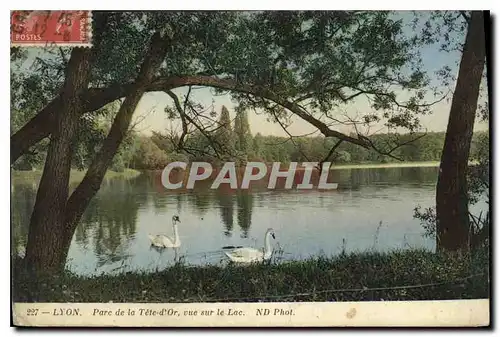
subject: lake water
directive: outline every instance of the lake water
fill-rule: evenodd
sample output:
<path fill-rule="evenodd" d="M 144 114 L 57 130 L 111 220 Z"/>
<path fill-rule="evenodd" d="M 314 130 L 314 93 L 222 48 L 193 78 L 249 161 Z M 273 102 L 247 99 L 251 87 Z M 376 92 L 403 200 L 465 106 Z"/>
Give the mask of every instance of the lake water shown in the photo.
<path fill-rule="evenodd" d="M 413 218 L 413 209 L 418 205 L 429 207 L 434 204 L 437 167 L 406 167 L 401 168 L 351 169 L 334 170 L 330 174 L 331 180 L 339 183 L 337 190 L 327 191 L 270 190 L 230 191 L 226 189 L 212 190 L 205 188 L 176 192 L 162 189 L 158 179 L 159 173 L 146 173 L 131 180 L 119 179 L 105 180 L 98 194 L 92 201 L 74 235 L 68 258 L 68 268 L 79 274 L 109 273 L 133 270 L 152 270 L 161 269 L 180 259 L 189 264 L 216 264 L 223 261 L 223 246 L 245 246 L 264 247 L 264 232 L 271 226 L 277 233 L 273 245 L 280 250 L 279 257 L 286 260 L 306 258 L 317 255 L 335 255 L 342 252 L 417 248 L 434 249 L 434 239 L 424 237 L 419 221 Z M 37 187 L 36 183 L 21 182 L 12 187 L 12 212 L 14 247 L 24 247 Z M 179 215 L 181 222 L 178 226 L 182 246 L 175 251 L 170 249 L 159 251 L 151 247 L 147 233 L 172 235 L 172 218 L 174 214 Z M 474 206 L 473 211 L 487 208 L 484 202 Z"/>

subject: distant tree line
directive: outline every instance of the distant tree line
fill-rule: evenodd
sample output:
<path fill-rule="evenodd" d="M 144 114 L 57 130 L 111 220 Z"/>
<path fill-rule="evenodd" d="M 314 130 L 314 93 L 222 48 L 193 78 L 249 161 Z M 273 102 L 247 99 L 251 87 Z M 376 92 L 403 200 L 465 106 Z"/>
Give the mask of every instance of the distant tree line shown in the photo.
<path fill-rule="evenodd" d="M 162 169 L 171 161 L 207 161 L 215 164 L 230 160 L 242 163 L 249 161 L 278 162 L 286 163 L 293 162 L 319 162 L 324 159 L 337 140 L 333 138 L 326 138 L 321 136 L 309 137 L 296 137 L 264 136 L 258 132 L 252 136 L 246 112 L 238 112 L 232 122 L 227 108 L 223 107 L 218 121 L 219 127 L 210 135 L 195 129 L 186 139 L 184 149 L 178 153 L 175 148 L 177 138 L 158 132 L 154 132 L 149 136 L 135 132 L 131 133 L 123 143 L 113 161 L 111 169 L 119 172 L 127 168 L 142 170 Z M 430 161 L 439 161 L 444 144 L 445 132 L 430 132 L 418 138 L 419 134 L 377 134 L 369 137 L 374 144 L 382 144 L 397 141 L 401 143 L 417 138 L 418 139 L 395 150 L 393 156 L 407 162 Z M 399 162 L 396 158 L 385 156 L 371 149 L 366 149 L 351 143 L 343 142 L 328 160 L 336 164 L 354 164 Z M 487 131 L 474 132 L 471 148 L 472 157 L 483 149 L 489 143 Z M 85 161 L 80 162 L 76 159 L 74 166 L 80 168 L 85 168 Z M 21 160 L 17 163 L 18 169 L 26 169 L 25 162 Z M 84 158 L 85 154 L 79 155 Z"/>

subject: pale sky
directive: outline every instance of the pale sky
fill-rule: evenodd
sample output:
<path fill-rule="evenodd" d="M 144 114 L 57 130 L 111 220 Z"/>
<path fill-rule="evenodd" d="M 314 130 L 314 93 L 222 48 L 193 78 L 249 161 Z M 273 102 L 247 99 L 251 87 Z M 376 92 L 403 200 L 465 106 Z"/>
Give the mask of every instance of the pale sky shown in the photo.
<path fill-rule="evenodd" d="M 145 94 L 139 104 L 134 116 L 135 120 L 143 120 L 137 124 L 135 129 L 142 133 L 149 134 L 153 131 L 165 133 L 171 130 L 175 130 L 180 133 L 181 129 L 178 121 L 173 122 L 168 119 L 164 109 L 167 105 L 173 106 L 171 99 L 166 93 L 159 92 Z M 421 124 L 428 132 L 437 131 L 446 131 L 451 103 L 451 93 L 449 98 L 435 104 L 432 108 L 432 114 L 420 116 Z M 214 96 L 209 88 L 201 88 L 193 90 L 190 97 L 207 107 L 212 105 L 212 99 L 215 111 L 219 114 L 223 105 L 229 109 L 232 119 L 235 114 L 233 107 L 236 105 L 231 101 L 230 95 L 218 96 Z M 251 109 L 248 113 L 249 122 L 252 134 L 254 135 L 258 132 L 265 135 L 287 136 L 286 133 L 279 124 L 267 121 L 267 116 L 261 112 L 258 114 Z M 298 117 L 294 117 L 288 130 L 293 136 L 306 135 L 317 130 L 312 126 Z M 361 115 L 371 109 L 367 106 L 366 100 L 359 100 L 344 109 L 351 115 L 357 112 Z M 476 118 L 475 130 L 488 130 L 488 124 L 480 122 Z M 332 128 L 341 132 L 348 133 L 354 130 L 346 126 L 333 126 Z M 179 88 L 174 91 L 182 101 L 182 96 L 186 93 L 187 89 L 183 88 Z M 380 129 L 380 127 L 374 127 L 370 130 L 370 134 Z M 315 135 L 320 135 L 318 131 Z"/>

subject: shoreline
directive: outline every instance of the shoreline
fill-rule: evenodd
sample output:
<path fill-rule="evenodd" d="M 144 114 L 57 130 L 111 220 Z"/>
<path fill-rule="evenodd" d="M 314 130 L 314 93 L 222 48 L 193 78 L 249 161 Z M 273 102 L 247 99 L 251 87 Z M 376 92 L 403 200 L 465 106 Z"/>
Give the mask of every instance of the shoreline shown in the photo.
<path fill-rule="evenodd" d="M 79 276 L 68 271 L 56 277 L 48 275 L 33 279 L 30 274 L 16 268 L 13 298 L 17 302 L 80 302 L 121 303 L 140 302 L 155 303 L 242 302 L 272 302 L 285 300 L 292 301 L 336 301 L 439 300 L 477 298 L 488 298 L 488 249 L 479 249 L 466 256 L 458 256 L 451 254 L 439 254 L 419 249 L 411 249 L 384 253 L 366 252 L 343 254 L 336 256 L 316 256 L 306 260 L 286 263 L 256 264 L 248 266 L 222 265 L 191 266 L 179 263 L 155 272 L 127 271 L 114 275 Z M 433 283 L 435 287 L 418 287 Z M 366 289 L 366 291 L 352 291 L 355 289 Z M 409 287 L 403 292 L 400 287 Z"/>
<path fill-rule="evenodd" d="M 372 169 L 395 168 L 414 168 L 439 167 L 440 163 L 439 161 L 424 161 L 420 162 L 406 162 L 398 163 L 400 162 L 388 163 L 369 163 L 347 164 L 339 164 L 331 163 L 329 171 L 337 170 L 360 169 Z M 306 172 L 306 167 L 302 166 L 302 162 L 297 162 L 296 168 L 293 170 L 296 172 Z M 217 174 L 223 167 L 223 165 L 218 165 L 210 164 L 212 168 L 212 174 Z M 289 169 L 289 163 L 278 162 L 280 163 L 279 171 L 284 171 Z M 265 162 L 264 163 L 268 171 L 273 170 L 273 163 Z M 242 165 L 236 166 L 236 171 L 243 171 L 247 168 L 246 164 Z M 171 172 L 181 172 L 185 170 L 174 167 Z M 190 171 L 189 165 L 193 163 L 188 163 L 186 170 Z M 314 168 L 312 172 L 319 172 L 318 168 Z M 159 172 L 162 170 L 150 170 L 154 172 Z M 472 161 L 469 165 L 475 165 Z M 250 161 L 247 163 L 255 163 Z M 262 163 L 261 161 L 256 163 Z"/>
<path fill-rule="evenodd" d="M 358 169 L 381 168 L 389 168 L 412 167 L 439 167 L 440 163 L 439 161 L 424 161 L 422 162 L 405 162 L 397 163 L 399 162 L 391 163 L 377 163 L 355 164 L 345 164 L 335 165 L 330 168 L 331 170 L 348 169 Z"/>

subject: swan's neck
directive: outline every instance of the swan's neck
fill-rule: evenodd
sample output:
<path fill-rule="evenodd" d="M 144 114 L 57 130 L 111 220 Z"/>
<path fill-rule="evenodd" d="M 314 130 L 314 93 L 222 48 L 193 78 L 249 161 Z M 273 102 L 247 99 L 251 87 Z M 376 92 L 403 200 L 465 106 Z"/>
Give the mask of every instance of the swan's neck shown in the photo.
<path fill-rule="evenodd" d="M 270 257 L 272 254 L 272 248 L 270 240 L 270 236 L 271 236 L 270 232 L 267 232 L 265 236 L 265 240 L 264 255 L 266 259 Z"/>
<path fill-rule="evenodd" d="M 178 243 L 180 239 L 179 236 L 178 231 L 178 227 L 176 223 L 173 224 L 174 239 L 174 243 Z"/>

